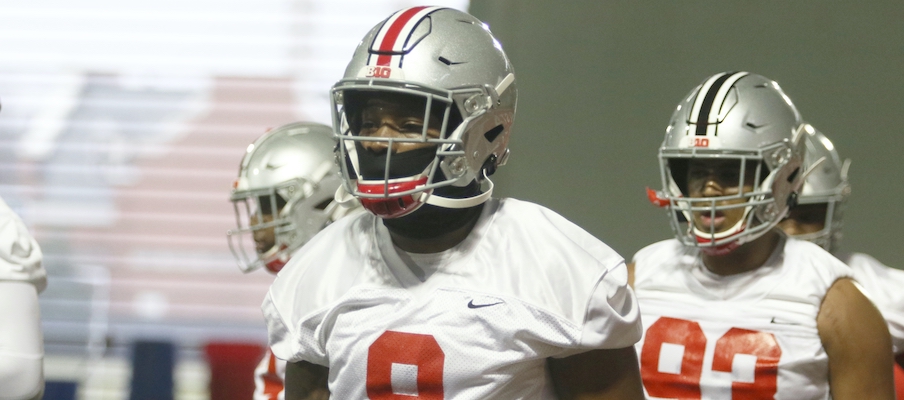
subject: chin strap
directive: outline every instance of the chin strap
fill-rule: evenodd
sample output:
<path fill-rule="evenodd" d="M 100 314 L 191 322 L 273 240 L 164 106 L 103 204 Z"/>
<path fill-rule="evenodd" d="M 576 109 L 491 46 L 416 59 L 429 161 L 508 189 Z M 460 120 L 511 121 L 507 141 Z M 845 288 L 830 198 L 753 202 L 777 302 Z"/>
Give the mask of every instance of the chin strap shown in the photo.
<path fill-rule="evenodd" d="M 484 179 L 488 184 L 488 188 L 482 193 L 473 197 L 463 198 L 452 198 L 442 197 L 438 195 L 425 192 L 422 192 L 420 196 L 420 201 L 424 203 L 440 207 L 456 209 L 468 208 L 476 206 L 485 202 L 491 197 L 494 187 L 493 182 L 484 175 Z"/>
<path fill-rule="evenodd" d="M 701 230 L 694 226 L 693 227 L 693 232 L 697 239 L 698 243 L 708 243 L 723 239 L 740 233 L 745 231 L 747 219 L 752 207 L 747 206 L 742 218 L 733 226 L 724 231 L 716 233 L 708 233 Z"/>

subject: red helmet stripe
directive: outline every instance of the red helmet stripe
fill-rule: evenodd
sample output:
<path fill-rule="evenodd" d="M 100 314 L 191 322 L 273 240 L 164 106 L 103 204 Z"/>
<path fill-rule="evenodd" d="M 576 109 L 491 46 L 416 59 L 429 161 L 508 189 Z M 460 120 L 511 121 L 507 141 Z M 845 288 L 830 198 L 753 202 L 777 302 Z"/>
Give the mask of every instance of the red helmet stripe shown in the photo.
<path fill-rule="evenodd" d="M 439 7 L 418 6 L 406 9 L 398 12 L 388 19 L 386 24 L 382 27 L 377 37 L 371 50 L 379 53 L 376 61 L 376 65 L 383 66 L 390 66 L 393 56 L 392 52 L 399 52 L 404 48 L 404 44 L 412 30 L 418 25 L 419 21 L 434 11 L 440 9 Z"/>

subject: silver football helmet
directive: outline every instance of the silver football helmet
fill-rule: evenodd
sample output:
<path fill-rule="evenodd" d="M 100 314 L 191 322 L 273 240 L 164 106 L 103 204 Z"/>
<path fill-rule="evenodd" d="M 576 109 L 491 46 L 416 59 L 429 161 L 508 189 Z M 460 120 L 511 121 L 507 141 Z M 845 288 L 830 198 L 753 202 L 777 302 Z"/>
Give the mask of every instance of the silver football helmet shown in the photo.
<path fill-rule="evenodd" d="M 693 90 L 678 106 L 672 116 L 659 152 L 663 190 L 650 199 L 668 207 L 671 224 L 677 238 L 686 245 L 696 246 L 710 254 L 726 254 L 742 244 L 754 240 L 776 225 L 794 203 L 801 183 L 803 147 L 800 143 L 804 126 L 798 111 L 776 82 L 749 72 L 726 72 L 711 76 Z M 737 174 L 728 179 L 738 179 L 738 192 L 719 196 L 690 198 L 687 185 L 688 167 L 693 160 L 737 160 Z M 714 222 L 727 212 L 736 213 L 741 208 L 744 215 L 731 227 L 717 229 Z M 694 214 L 704 216 L 709 222 L 707 227 L 695 222 Z M 752 190 L 744 190 L 746 176 L 752 183 Z"/>
<path fill-rule="evenodd" d="M 240 165 L 239 173 L 230 198 L 235 208 L 237 227 L 227 232 L 229 246 L 242 271 L 247 272 L 264 267 L 275 274 L 283 267 L 292 253 L 328 224 L 346 214 L 350 209 L 333 202 L 333 194 L 341 183 L 333 153 L 335 145 L 330 127 L 322 124 L 300 122 L 285 125 L 267 132 L 248 147 Z"/>
<path fill-rule="evenodd" d="M 485 24 L 469 14 L 453 9 L 437 7 L 414 7 L 398 11 L 371 29 L 356 49 L 343 77 L 332 89 L 333 123 L 335 134 L 340 143 L 337 154 L 344 183 L 335 196 L 342 201 L 356 196 L 366 209 L 383 218 L 395 218 L 411 213 L 425 203 L 447 208 L 468 208 L 485 202 L 492 194 L 492 182 L 486 178 L 507 161 L 507 146 L 515 113 L 517 94 L 513 68 L 502 48 Z M 365 100 L 381 96 L 406 99 L 406 104 L 414 104 L 419 115 L 423 111 L 423 130 L 404 138 L 379 138 L 358 136 L 362 108 Z M 361 142 L 382 140 L 391 149 L 394 143 L 431 143 L 426 153 L 416 157 L 390 151 L 378 158 L 365 156 Z M 434 190 L 449 186 L 464 187 L 475 183 L 487 185 L 478 195 L 462 198 L 443 197 Z M 438 139 L 427 135 L 428 125 L 441 126 Z M 403 162 L 410 164 L 404 168 L 395 168 Z"/>
<path fill-rule="evenodd" d="M 844 206 L 851 190 L 848 179 L 849 159 L 842 160 L 833 144 L 823 133 L 808 126 L 806 138 L 806 151 L 804 159 L 807 170 L 804 183 L 797 202 L 802 205 L 813 204 L 826 204 L 825 220 L 822 230 L 812 233 L 795 235 L 795 237 L 813 242 L 830 251 L 836 250 L 840 243 L 842 237 L 843 217 Z"/>

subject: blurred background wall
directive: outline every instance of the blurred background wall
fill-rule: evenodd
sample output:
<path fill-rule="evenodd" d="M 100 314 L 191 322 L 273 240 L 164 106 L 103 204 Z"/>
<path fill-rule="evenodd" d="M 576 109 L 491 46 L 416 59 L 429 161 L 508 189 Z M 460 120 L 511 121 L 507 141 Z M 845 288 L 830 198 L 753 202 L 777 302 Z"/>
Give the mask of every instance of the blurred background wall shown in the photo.
<path fill-rule="evenodd" d="M 181 398 L 204 398 L 207 375 L 200 348 L 215 340 L 266 341 L 259 305 L 272 277 L 261 271 L 244 276 L 235 268 L 224 233 L 235 224 L 228 194 L 245 147 L 267 129 L 300 119 L 329 123 L 328 89 L 341 75 L 352 50 L 366 30 L 393 11 L 416 2 L 397 0 L 163 0 L 159 1 L 37 0 L 28 2 L 0 2 L 0 195 L 23 217 L 44 249 L 51 284 L 41 298 L 48 355 L 47 376 L 81 380 L 96 391 L 80 393 L 82 399 L 120 398 L 128 383 L 128 346 L 138 340 L 165 340 L 177 344 L 180 356 L 176 382 Z M 778 80 L 810 123 L 833 139 L 842 156 L 852 158 L 852 193 L 847 214 L 843 249 L 870 253 L 889 265 L 900 267 L 904 220 L 896 205 L 904 193 L 896 168 L 901 157 L 904 93 L 904 2 L 888 0 L 867 2 L 779 1 L 602 1 L 474 0 L 469 10 L 490 25 L 515 64 L 520 98 L 510 162 L 497 173 L 498 194 L 530 200 L 551 207 L 592 232 L 627 257 L 646 244 L 671 236 L 664 213 L 647 202 L 643 188 L 660 186 L 656 151 L 671 113 L 678 101 L 705 77 L 724 70 L 748 70 Z M 467 9 L 467 0 L 432 2 Z"/>
<path fill-rule="evenodd" d="M 502 42 L 515 67 L 518 81 L 519 101 L 509 163 L 497 173 L 498 194 L 533 200 L 556 210 L 593 233 L 628 258 L 645 245 L 672 236 L 665 215 L 646 200 L 645 186 L 661 189 L 656 151 L 675 106 L 691 89 L 713 73 L 731 70 L 749 70 L 778 81 L 806 119 L 833 140 L 842 157 L 853 159 L 850 175 L 853 190 L 846 213 L 843 250 L 870 253 L 888 265 L 903 268 L 901 242 L 904 237 L 904 212 L 897 207 L 904 193 L 898 174 L 904 152 L 904 2 L 891 0 L 865 2 L 783 1 L 598 1 L 478 0 L 471 3 L 471 13 L 486 21 Z"/>
<path fill-rule="evenodd" d="M 245 147 L 269 128 L 300 120 L 330 123 L 328 90 L 341 76 L 355 46 L 370 28 L 395 10 L 420 3 L 412 0 L 79 0 L 40 0 L 25 2 L 0 1 L 0 196 L 26 221 L 44 251 L 50 285 L 40 297 L 47 355 L 47 379 L 79 382 L 80 399 L 121 399 L 129 393 L 133 344 L 150 340 L 150 348 L 176 349 L 176 399 L 206 398 L 208 371 L 203 351 L 212 342 L 266 343 L 266 332 L 259 306 L 273 277 L 262 271 L 242 276 L 227 247 L 225 232 L 236 224 L 229 196 Z M 440 0 L 438 4 L 467 9 L 467 0 Z"/>

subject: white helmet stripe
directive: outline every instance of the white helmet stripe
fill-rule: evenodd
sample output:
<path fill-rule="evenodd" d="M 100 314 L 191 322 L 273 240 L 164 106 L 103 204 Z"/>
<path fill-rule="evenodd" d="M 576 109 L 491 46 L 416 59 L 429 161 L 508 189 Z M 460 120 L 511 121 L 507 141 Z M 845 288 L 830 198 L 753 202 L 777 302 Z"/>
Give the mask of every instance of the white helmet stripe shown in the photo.
<path fill-rule="evenodd" d="M 375 37 L 370 49 L 371 54 L 368 60 L 368 65 L 375 66 L 401 66 L 402 52 L 414 28 L 429 14 L 443 7 L 434 7 L 420 6 L 401 10 L 392 15 L 383 25 Z"/>
<path fill-rule="evenodd" d="M 689 124 L 695 125 L 695 134 L 713 136 L 717 135 L 717 125 L 719 118 L 721 108 L 725 101 L 730 90 L 738 80 L 749 74 L 746 72 L 735 72 L 731 73 L 725 73 L 716 75 L 707 80 L 701 87 L 694 102 L 688 121 Z"/>
<path fill-rule="evenodd" d="M 728 74 L 729 73 L 723 73 L 714 75 L 707 79 L 701 86 L 697 93 L 689 115 L 687 121 L 688 124 L 695 124 L 699 117 L 701 106 L 706 93 L 708 93 L 714 82 Z"/>

